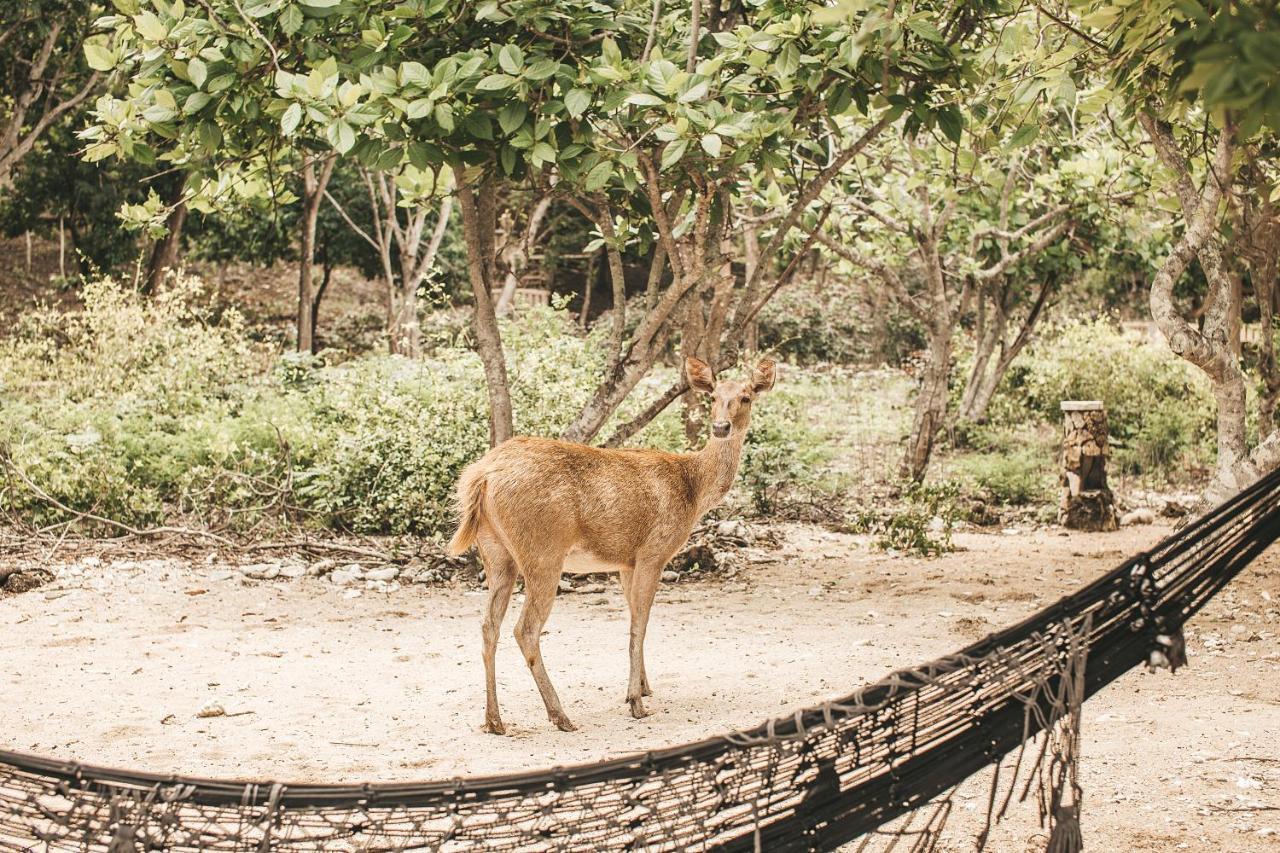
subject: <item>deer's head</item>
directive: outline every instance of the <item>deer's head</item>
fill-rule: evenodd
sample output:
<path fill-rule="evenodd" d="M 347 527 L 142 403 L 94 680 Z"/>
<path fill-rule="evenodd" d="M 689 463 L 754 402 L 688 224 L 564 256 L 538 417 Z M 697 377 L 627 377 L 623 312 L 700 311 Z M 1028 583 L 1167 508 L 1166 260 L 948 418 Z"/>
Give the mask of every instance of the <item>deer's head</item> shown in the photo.
<path fill-rule="evenodd" d="M 775 379 L 776 363 L 768 359 L 760 361 L 745 380 L 717 380 L 711 367 L 697 357 L 685 357 L 685 372 L 691 388 L 712 397 L 711 422 L 712 435 L 718 439 L 745 433 L 749 425 L 752 405 L 757 396 L 773 387 Z"/>

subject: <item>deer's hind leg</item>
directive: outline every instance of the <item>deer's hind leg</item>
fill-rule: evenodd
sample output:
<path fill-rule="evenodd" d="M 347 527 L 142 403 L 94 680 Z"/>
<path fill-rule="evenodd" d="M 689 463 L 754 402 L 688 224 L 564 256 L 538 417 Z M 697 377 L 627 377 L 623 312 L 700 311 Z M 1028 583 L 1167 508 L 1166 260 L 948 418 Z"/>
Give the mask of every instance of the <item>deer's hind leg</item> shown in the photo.
<path fill-rule="evenodd" d="M 540 651 L 541 633 L 553 605 L 563 567 L 563 554 L 556 556 L 541 556 L 519 566 L 525 581 L 525 602 L 515 629 L 515 636 L 541 694 L 549 718 L 561 731 L 573 731 L 577 729 L 569 720 L 547 673 Z"/>
<path fill-rule="evenodd" d="M 482 624 L 483 654 L 486 682 L 486 705 L 484 731 L 496 734 L 505 734 L 505 728 L 501 719 L 496 690 L 495 661 L 497 642 L 501 626 L 509 604 L 517 573 L 515 560 L 503 545 L 492 534 L 479 536 L 478 546 L 484 560 L 489 596 L 485 616 Z"/>

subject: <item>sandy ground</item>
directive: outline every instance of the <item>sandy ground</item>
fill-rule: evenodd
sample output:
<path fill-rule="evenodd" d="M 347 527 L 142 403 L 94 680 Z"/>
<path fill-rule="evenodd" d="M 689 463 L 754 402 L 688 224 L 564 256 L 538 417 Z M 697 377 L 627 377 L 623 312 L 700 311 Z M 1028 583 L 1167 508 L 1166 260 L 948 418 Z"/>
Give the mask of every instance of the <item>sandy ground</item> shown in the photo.
<path fill-rule="evenodd" d="M 1169 533 L 1159 525 L 1106 534 L 1067 534 L 1057 529 L 957 536 L 961 551 L 934 560 L 910 559 L 878 553 L 859 539 L 799 526 L 784 528 L 779 549 L 735 578 L 662 586 L 646 645 L 654 716 L 637 722 L 625 712 L 626 617 L 619 589 L 560 595 L 542 644 L 551 675 L 579 732 L 563 734 L 550 725 L 509 632 L 517 612 L 509 613 L 498 655 L 499 689 L 508 737 L 482 734 L 483 693 L 478 627 L 483 591 L 408 586 L 392 592 L 345 590 L 313 577 L 258 582 L 230 572 L 217 559 L 77 562 L 48 587 L 0 600 L 0 660 L 4 661 L 0 740 L 8 748 L 153 771 L 305 781 L 417 780 L 583 762 L 711 736 L 846 692 L 893 669 L 947 653 L 1048 603 Z M 1280 849 L 1280 649 L 1280 547 L 1262 558 L 1188 627 L 1191 666 L 1175 675 L 1132 672 L 1085 705 L 1083 742 L 1084 830 L 1087 849 L 1264 851 Z M 968 849 L 986 798 L 981 778 L 961 789 L 947 849 Z M 1029 801 L 997 830 L 991 850 L 1023 850 L 1044 844 Z M 196 717 L 210 703 L 221 704 L 228 716 Z"/>

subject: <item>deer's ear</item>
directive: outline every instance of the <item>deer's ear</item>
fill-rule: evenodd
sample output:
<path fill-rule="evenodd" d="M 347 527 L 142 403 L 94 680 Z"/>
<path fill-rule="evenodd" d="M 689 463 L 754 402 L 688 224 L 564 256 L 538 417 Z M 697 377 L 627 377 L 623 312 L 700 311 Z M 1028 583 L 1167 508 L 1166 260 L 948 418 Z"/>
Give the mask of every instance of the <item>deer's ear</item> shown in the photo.
<path fill-rule="evenodd" d="M 751 381 L 754 393 L 758 393 L 769 390 L 774 386 L 776 375 L 776 363 L 772 360 L 764 359 L 752 370 Z"/>
<path fill-rule="evenodd" d="M 709 394 L 713 391 L 715 383 L 714 373 L 709 365 L 696 357 L 688 356 L 685 360 L 685 371 L 690 387 L 698 391 Z"/>

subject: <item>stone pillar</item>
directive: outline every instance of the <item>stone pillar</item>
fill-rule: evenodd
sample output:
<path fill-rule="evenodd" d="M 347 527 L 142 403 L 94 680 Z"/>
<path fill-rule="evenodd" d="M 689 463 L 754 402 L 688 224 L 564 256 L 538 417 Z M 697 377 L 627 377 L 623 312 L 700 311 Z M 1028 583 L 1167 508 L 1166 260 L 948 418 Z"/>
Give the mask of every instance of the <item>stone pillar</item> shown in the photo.
<path fill-rule="evenodd" d="M 1064 416 L 1062 455 L 1062 487 L 1058 521 L 1068 528 L 1090 531 L 1112 531 L 1118 529 L 1118 519 L 1113 496 L 1106 479 L 1106 461 L 1109 454 L 1106 413 L 1102 401 L 1063 401 L 1060 406 Z"/>

